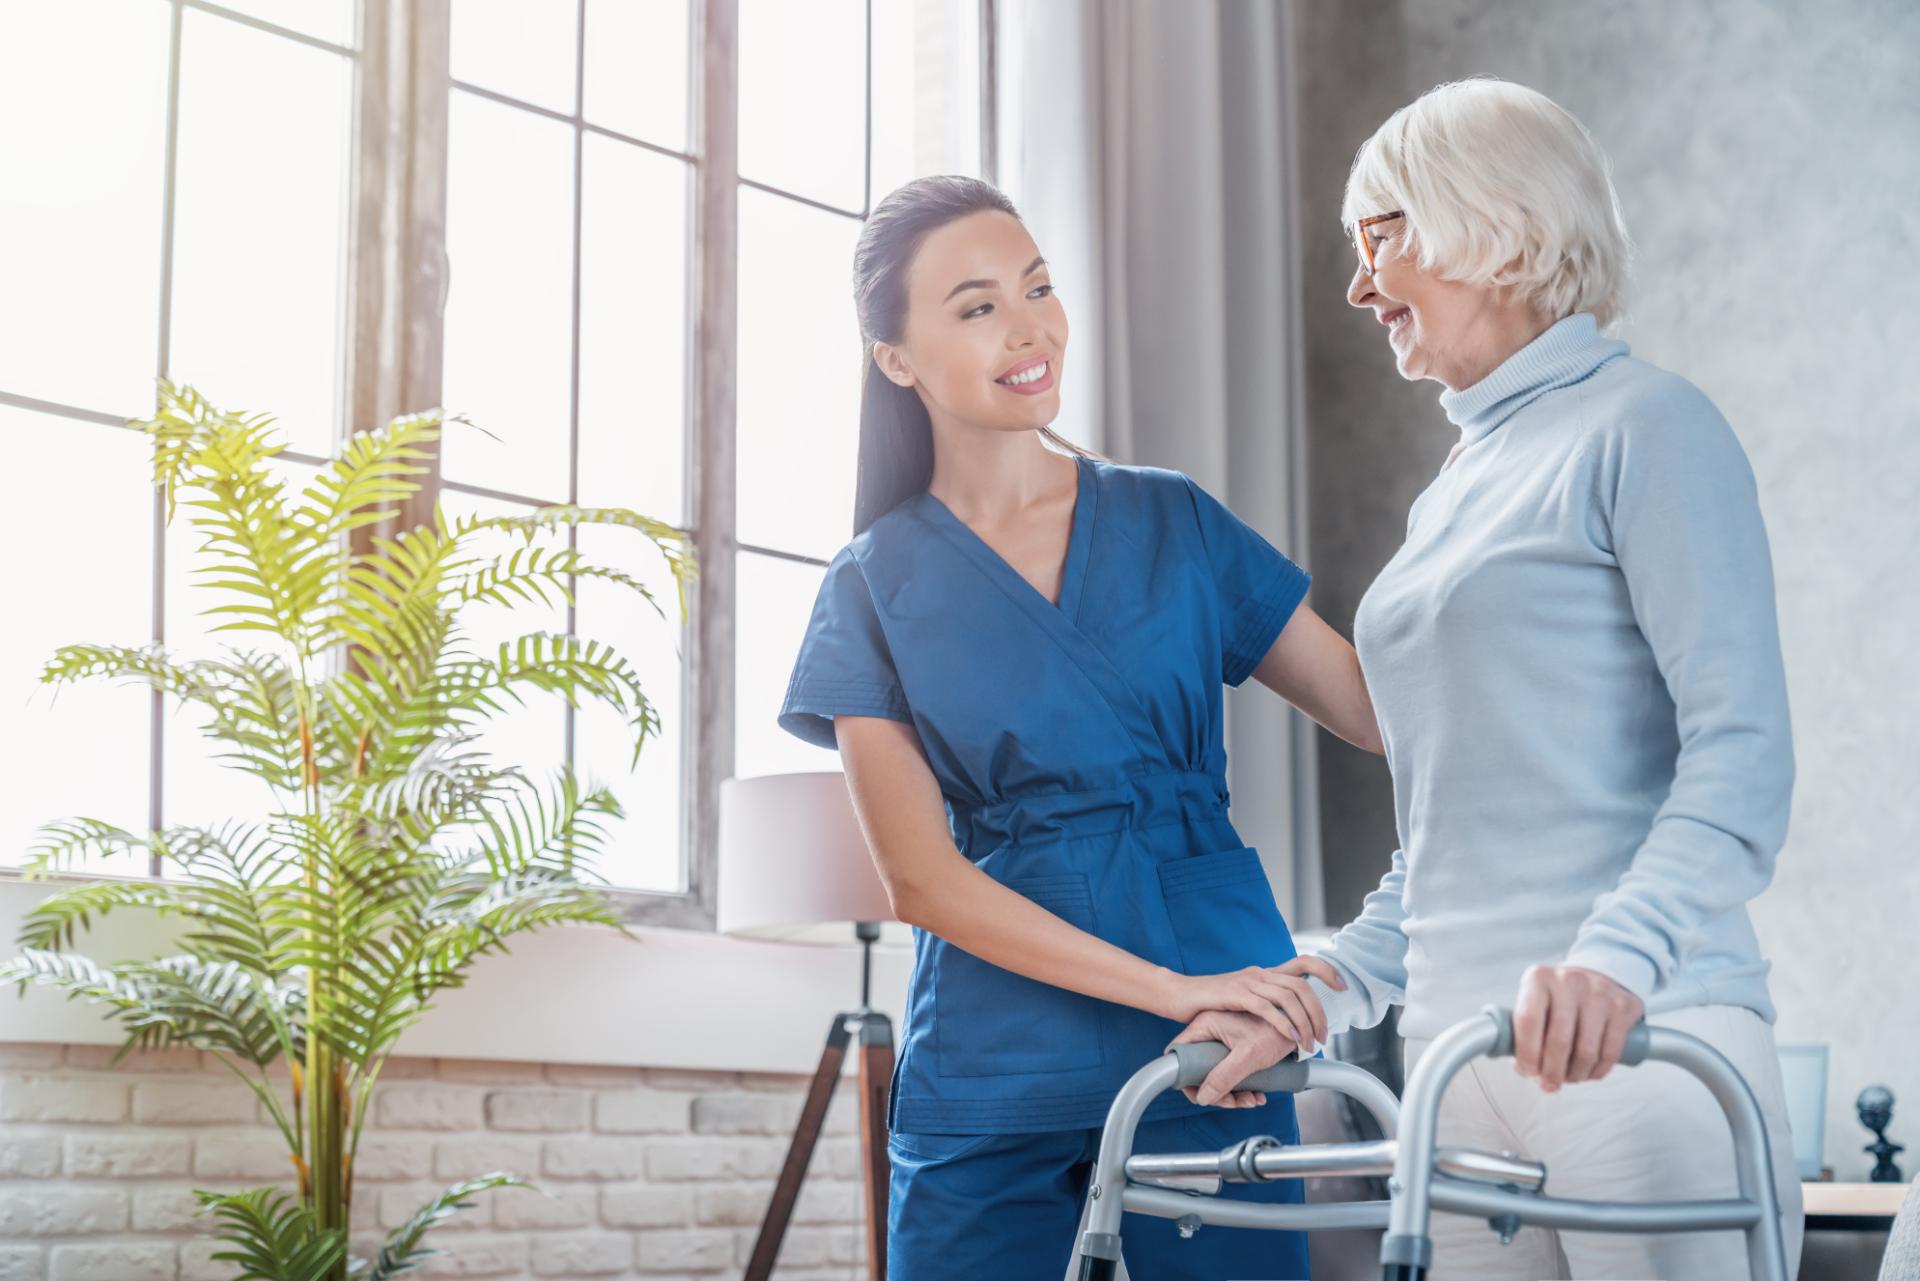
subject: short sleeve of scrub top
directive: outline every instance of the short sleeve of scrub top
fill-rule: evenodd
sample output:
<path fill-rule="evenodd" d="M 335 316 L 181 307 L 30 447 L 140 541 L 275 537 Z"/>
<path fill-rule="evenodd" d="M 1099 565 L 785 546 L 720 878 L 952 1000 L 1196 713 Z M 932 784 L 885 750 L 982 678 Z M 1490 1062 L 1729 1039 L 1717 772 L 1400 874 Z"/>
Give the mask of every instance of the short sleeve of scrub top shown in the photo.
<path fill-rule="evenodd" d="M 783 727 L 807 742 L 833 750 L 837 745 L 832 718 L 837 715 L 857 715 L 911 722 L 912 718 L 862 569 L 849 549 L 842 551 L 829 566 L 808 625 L 778 721 Z"/>
<path fill-rule="evenodd" d="M 1190 479 L 1182 476 L 1194 505 L 1220 607 L 1222 672 L 1224 683 L 1238 688 L 1256 669 L 1306 594 L 1311 577 L 1224 505 Z"/>

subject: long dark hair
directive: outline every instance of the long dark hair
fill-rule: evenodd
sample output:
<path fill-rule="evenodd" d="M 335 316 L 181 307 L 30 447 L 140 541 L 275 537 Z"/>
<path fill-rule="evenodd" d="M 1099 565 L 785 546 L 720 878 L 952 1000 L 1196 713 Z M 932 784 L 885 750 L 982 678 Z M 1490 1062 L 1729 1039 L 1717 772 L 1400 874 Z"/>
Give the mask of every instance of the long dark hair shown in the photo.
<path fill-rule="evenodd" d="M 919 178 L 893 191 L 876 206 L 863 226 L 855 251 L 853 281 L 864 359 L 854 532 L 857 536 L 895 506 L 926 489 L 931 480 L 934 458 L 931 418 L 916 391 L 889 381 L 873 358 L 874 344 L 900 342 L 908 313 L 907 279 L 911 264 L 928 235 L 951 222 L 978 212 L 996 211 L 1020 218 L 1012 201 L 996 187 L 973 177 L 945 175 Z M 1087 453 L 1044 426 L 1038 430 L 1048 442 L 1070 453 Z"/>

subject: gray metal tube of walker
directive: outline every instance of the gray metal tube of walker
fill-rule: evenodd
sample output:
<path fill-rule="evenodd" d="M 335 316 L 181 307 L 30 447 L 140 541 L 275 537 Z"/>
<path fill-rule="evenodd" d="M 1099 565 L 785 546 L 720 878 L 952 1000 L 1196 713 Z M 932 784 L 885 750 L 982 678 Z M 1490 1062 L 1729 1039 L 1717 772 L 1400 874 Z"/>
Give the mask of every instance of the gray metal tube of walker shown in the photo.
<path fill-rule="evenodd" d="M 1187 1214 L 1209 1223 L 1280 1228 L 1371 1226 L 1384 1203 L 1262 1206 L 1128 1187 L 1125 1164 L 1132 1150 L 1139 1120 L 1149 1104 L 1166 1090 L 1199 1085 L 1229 1051 L 1217 1042 L 1179 1044 L 1135 1073 L 1118 1092 L 1108 1114 L 1090 1182 L 1088 1220 L 1080 1242 L 1082 1281 L 1104 1281 L 1113 1276 L 1121 1253 L 1120 1223 L 1125 1210 L 1165 1215 L 1178 1203 Z M 1307 1088 L 1333 1088 L 1354 1097 L 1369 1111 L 1390 1139 L 1398 1132 L 1399 1103 L 1378 1079 L 1354 1065 L 1322 1059 L 1287 1060 L 1243 1079 L 1238 1088 L 1268 1092 L 1296 1093 Z"/>
<path fill-rule="evenodd" d="M 1439 1103 L 1454 1075 L 1469 1061 L 1480 1056 L 1505 1057 L 1514 1051 L 1511 1011 L 1490 1006 L 1481 1015 L 1444 1031 L 1421 1057 L 1406 1089 L 1388 1230 L 1381 1254 L 1385 1281 L 1422 1281 L 1433 1260 L 1429 1223 L 1432 1208 L 1487 1217 L 1514 1215 L 1519 1221 L 1580 1230 L 1658 1232 L 1740 1227 L 1745 1231 L 1751 1281 L 1789 1281 L 1767 1135 L 1753 1091 L 1726 1058 L 1700 1039 L 1671 1029 L 1638 1025 L 1629 1036 L 1620 1063 L 1631 1068 L 1648 1059 L 1673 1063 L 1700 1079 L 1723 1109 L 1732 1131 L 1740 1200 L 1660 1203 L 1611 1203 L 1568 1200 L 1434 1180 Z"/>

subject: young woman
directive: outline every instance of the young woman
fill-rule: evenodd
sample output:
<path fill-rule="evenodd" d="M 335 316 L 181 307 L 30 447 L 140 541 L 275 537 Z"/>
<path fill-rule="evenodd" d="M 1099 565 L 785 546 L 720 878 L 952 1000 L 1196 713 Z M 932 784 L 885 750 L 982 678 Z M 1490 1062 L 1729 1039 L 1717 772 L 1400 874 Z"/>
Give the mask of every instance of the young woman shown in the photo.
<path fill-rule="evenodd" d="M 961 1276 L 1058 1278 L 1067 1264 L 1100 1126 L 1120 1084 L 1209 1009 L 1262 1018 L 1295 1045 L 1312 1048 L 1327 1029 L 1304 975 L 1339 981 L 1321 962 L 1298 960 L 1260 864 L 1228 822 L 1221 689 L 1254 676 L 1346 740 L 1380 751 L 1373 713 L 1353 650 L 1301 603 L 1309 577 L 1181 473 L 1099 461 L 1054 435 L 1069 327 L 1043 259 L 1006 196 L 976 179 L 923 178 L 889 195 L 867 221 L 855 257 L 856 298 L 867 352 L 854 539 L 827 569 L 780 719 L 793 734 L 840 751 L 856 808 L 897 916 L 917 927 L 915 967 L 889 1106 L 892 1168 L 888 1256 L 895 1281 Z M 1131 1227 L 1126 1260 L 1137 1278 L 1306 1277 L 1306 1249 L 1298 1235 L 1210 1228 L 1183 1242 L 1169 1221 Z M 1222 1112 L 1170 1093 L 1147 1111 L 1136 1150 L 1211 1150 L 1259 1133 L 1297 1139 L 1291 1099 L 1229 1094 Z M 1298 1181 L 1228 1190 L 1250 1200 L 1299 1199 Z"/>

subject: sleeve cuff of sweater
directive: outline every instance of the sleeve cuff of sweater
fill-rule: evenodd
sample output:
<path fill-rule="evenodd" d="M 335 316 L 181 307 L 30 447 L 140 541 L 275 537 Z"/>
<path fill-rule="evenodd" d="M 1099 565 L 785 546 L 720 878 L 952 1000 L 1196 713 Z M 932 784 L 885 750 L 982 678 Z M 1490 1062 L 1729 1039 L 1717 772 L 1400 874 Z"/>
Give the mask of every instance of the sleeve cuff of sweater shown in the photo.
<path fill-rule="evenodd" d="M 1311 975 L 1305 977 L 1312 992 L 1319 998 L 1328 1020 L 1329 1036 L 1360 1026 L 1368 1011 L 1369 1003 L 1357 981 L 1346 968 L 1323 956 L 1319 957 L 1338 967 L 1347 982 L 1346 990 L 1335 990 L 1320 979 Z"/>
<path fill-rule="evenodd" d="M 1653 961 L 1640 952 L 1620 944 L 1595 942 L 1577 944 L 1566 958 L 1565 965 L 1592 970 L 1613 980 L 1639 997 L 1643 1003 L 1650 997 L 1657 979 L 1657 969 Z"/>

